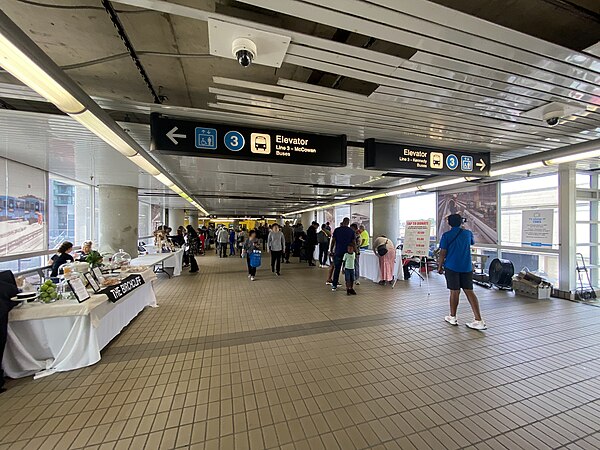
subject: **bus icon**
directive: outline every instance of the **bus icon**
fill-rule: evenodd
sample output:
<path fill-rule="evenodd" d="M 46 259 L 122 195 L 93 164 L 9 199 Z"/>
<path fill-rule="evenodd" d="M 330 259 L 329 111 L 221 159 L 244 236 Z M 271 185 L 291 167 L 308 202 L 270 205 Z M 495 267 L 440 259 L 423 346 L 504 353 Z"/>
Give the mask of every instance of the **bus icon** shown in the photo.
<path fill-rule="evenodd" d="M 255 133 L 251 133 L 251 152 L 258 154 L 271 154 L 271 149 L 270 136 L 269 134 Z"/>
<path fill-rule="evenodd" d="M 430 155 L 430 167 L 434 169 L 443 169 L 444 165 L 443 160 L 444 162 L 444 155 L 441 153 L 436 152 L 432 152 Z"/>

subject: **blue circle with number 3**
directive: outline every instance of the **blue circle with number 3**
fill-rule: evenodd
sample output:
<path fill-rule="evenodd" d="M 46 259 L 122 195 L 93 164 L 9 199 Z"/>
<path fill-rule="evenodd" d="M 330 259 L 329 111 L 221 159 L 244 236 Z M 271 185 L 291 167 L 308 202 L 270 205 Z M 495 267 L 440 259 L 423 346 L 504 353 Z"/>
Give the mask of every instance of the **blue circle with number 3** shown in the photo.
<path fill-rule="evenodd" d="M 225 134 L 224 139 L 225 146 L 232 151 L 238 151 L 242 150 L 245 144 L 245 140 L 243 136 L 240 132 L 234 131 L 230 131 Z"/>
<path fill-rule="evenodd" d="M 455 170 L 458 166 L 459 162 L 457 157 L 453 154 L 449 154 L 446 159 L 446 163 L 449 169 L 451 170 Z"/>

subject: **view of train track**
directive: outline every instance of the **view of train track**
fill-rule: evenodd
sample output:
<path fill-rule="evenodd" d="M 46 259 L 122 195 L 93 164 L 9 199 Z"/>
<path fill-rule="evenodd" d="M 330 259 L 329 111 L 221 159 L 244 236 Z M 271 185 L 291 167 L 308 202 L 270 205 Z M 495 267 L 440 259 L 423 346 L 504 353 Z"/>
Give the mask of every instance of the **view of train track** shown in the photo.
<path fill-rule="evenodd" d="M 481 186 L 476 189 L 455 193 L 443 194 L 439 194 L 438 201 L 438 236 L 449 229 L 445 218 L 451 214 L 459 214 L 467 220 L 466 227 L 471 230 L 477 243 L 497 243 L 496 207 L 497 208 L 496 192 L 496 186 Z"/>

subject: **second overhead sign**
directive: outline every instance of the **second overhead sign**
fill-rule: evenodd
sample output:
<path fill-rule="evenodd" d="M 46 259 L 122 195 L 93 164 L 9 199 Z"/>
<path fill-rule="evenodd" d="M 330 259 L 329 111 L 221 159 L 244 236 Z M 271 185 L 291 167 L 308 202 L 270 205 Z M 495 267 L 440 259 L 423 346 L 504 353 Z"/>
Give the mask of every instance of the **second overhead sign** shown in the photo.
<path fill-rule="evenodd" d="M 430 148 L 417 146 L 378 142 L 373 139 L 366 139 L 365 144 L 364 163 L 365 169 L 394 170 L 411 173 L 425 173 L 433 175 L 482 176 L 489 176 L 490 162 L 490 153 L 469 152 Z"/>

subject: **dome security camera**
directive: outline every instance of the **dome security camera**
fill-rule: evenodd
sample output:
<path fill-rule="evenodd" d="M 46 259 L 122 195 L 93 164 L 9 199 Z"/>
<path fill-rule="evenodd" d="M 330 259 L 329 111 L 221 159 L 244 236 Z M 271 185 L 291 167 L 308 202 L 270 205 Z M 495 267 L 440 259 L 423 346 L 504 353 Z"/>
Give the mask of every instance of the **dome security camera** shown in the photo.
<path fill-rule="evenodd" d="M 240 65 L 245 68 L 250 66 L 257 55 L 257 49 L 256 45 L 252 40 L 245 38 L 238 38 L 233 41 L 232 46 L 232 51 L 233 55 L 237 60 Z"/>
<path fill-rule="evenodd" d="M 564 116 L 564 110 L 562 109 L 549 109 L 549 110 L 543 112 L 543 119 L 549 127 L 553 127 L 557 125 L 562 117 Z"/>

